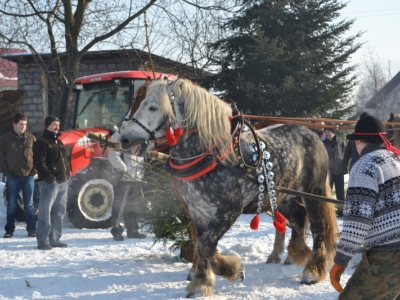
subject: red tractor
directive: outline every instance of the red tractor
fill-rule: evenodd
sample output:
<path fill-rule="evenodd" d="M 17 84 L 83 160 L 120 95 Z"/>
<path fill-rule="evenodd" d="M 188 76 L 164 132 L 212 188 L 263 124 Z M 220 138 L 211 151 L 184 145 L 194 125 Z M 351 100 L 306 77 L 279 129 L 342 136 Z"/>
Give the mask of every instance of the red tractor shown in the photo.
<path fill-rule="evenodd" d="M 153 77 L 153 73 L 144 71 L 121 71 L 87 76 L 78 78 L 74 81 L 75 95 L 74 117 L 69 126 L 74 130 L 64 131 L 60 137 L 66 148 L 71 168 L 71 177 L 69 183 L 67 210 L 69 219 L 76 228 L 107 228 L 111 226 L 110 221 L 112 205 L 114 194 L 113 188 L 116 184 L 117 179 L 107 158 L 107 150 L 103 150 L 98 142 L 86 138 L 86 132 L 91 131 L 109 137 L 118 129 L 131 106 L 136 88 L 143 84 L 148 76 Z M 155 73 L 156 78 L 165 77 L 175 80 L 176 76 L 162 73 Z"/>

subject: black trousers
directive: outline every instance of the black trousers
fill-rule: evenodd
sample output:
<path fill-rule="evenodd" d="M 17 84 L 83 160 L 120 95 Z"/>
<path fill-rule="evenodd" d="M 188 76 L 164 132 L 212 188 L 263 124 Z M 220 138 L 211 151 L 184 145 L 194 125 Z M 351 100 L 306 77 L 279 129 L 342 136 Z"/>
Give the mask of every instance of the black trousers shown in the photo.
<path fill-rule="evenodd" d="M 116 222 L 121 208 L 126 187 L 130 187 L 130 189 L 123 211 L 122 215 L 124 222 L 125 227 L 128 233 L 133 233 L 138 231 L 139 227 L 137 220 L 138 215 L 139 215 L 142 208 L 141 202 L 145 202 L 142 197 L 140 184 L 128 181 L 120 181 L 114 189 L 114 199 L 112 209 L 111 222 L 112 228 L 116 227 Z M 121 229 L 121 234 L 123 231 L 123 227 L 119 225 Z"/>
<path fill-rule="evenodd" d="M 344 184 L 344 175 L 332 175 L 331 173 L 330 180 L 331 190 L 333 187 L 333 185 L 335 185 L 336 197 L 337 199 L 345 201 Z"/>

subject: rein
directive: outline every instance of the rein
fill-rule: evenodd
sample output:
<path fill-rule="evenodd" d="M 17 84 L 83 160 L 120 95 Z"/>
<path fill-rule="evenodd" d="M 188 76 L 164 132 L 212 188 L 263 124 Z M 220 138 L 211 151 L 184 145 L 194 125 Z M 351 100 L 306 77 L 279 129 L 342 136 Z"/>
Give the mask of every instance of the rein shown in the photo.
<path fill-rule="evenodd" d="M 156 128 L 152 131 L 151 131 L 142 123 L 137 119 L 134 117 L 132 117 L 131 120 L 141 127 L 143 129 L 148 133 L 150 134 L 150 139 L 155 139 L 155 133 L 161 129 L 166 122 L 166 119 Z"/>

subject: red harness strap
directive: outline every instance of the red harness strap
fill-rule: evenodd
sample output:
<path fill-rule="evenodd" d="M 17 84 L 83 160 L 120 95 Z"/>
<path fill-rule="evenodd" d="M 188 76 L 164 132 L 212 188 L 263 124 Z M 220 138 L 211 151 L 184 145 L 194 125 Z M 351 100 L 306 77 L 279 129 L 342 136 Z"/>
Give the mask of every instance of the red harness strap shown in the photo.
<path fill-rule="evenodd" d="M 222 154 L 216 159 L 208 165 L 196 173 L 189 176 L 177 178 L 179 180 L 187 181 L 196 179 L 206 174 L 214 169 L 218 166 L 218 160 L 222 160 L 225 159 L 228 154 L 232 151 L 233 147 L 234 146 L 231 146 L 226 149 L 223 154 Z M 178 170 L 182 170 L 187 169 L 193 166 L 197 163 L 198 163 L 207 156 L 207 153 L 211 153 L 210 152 L 214 147 L 215 149 L 215 145 L 214 145 L 209 149 L 204 153 L 204 154 L 192 161 L 186 164 L 180 165 L 175 164 L 171 159 L 168 160 L 171 167 L 172 168 Z"/>

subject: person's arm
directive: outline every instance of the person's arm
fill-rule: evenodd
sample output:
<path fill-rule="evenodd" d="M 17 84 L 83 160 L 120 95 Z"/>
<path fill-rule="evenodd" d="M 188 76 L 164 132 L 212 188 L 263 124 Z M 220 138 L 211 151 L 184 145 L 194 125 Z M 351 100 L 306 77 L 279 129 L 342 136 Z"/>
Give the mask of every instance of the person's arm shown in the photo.
<path fill-rule="evenodd" d="M 371 227 L 373 220 L 376 200 L 379 190 L 378 181 L 373 179 L 371 181 L 371 176 L 364 173 L 362 168 L 359 172 L 360 167 L 357 171 L 352 171 L 349 181 L 346 200 L 344 204 L 344 209 L 347 213 L 343 216 L 343 224 L 339 242 L 337 246 L 337 250 L 334 262 L 340 266 L 347 267 L 348 263 L 361 247 Z M 366 161 L 362 162 L 358 161 L 357 164 L 360 163 L 366 165 Z M 374 173 L 379 173 L 376 169 Z M 371 172 L 370 168 L 367 172 Z"/>
<path fill-rule="evenodd" d="M 6 146 L 4 140 L 3 142 L 4 138 L 0 138 L 0 172 L 2 172 L 4 176 L 9 176 L 10 174 L 9 168 L 6 159 Z"/>
<path fill-rule="evenodd" d="M 121 153 L 119 152 L 114 151 L 110 149 L 108 149 L 108 159 L 112 166 L 119 170 L 126 172 L 128 168 L 127 167 L 125 163 L 122 159 L 121 157 Z M 120 133 L 116 132 L 112 135 L 111 139 L 117 141 L 119 141 L 119 134 Z"/>
<path fill-rule="evenodd" d="M 348 168 L 349 162 L 351 158 L 352 154 L 352 143 L 354 142 L 349 141 L 345 147 L 344 149 L 343 162 L 342 160 L 343 166 L 343 170 L 344 174 L 347 174 L 348 172 Z"/>
<path fill-rule="evenodd" d="M 39 140 L 33 144 L 33 161 L 34 167 L 37 171 L 40 179 L 47 181 L 45 182 L 51 183 L 55 181 L 56 179 L 48 167 L 46 163 L 47 153 L 47 149 L 46 145 Z"/>

